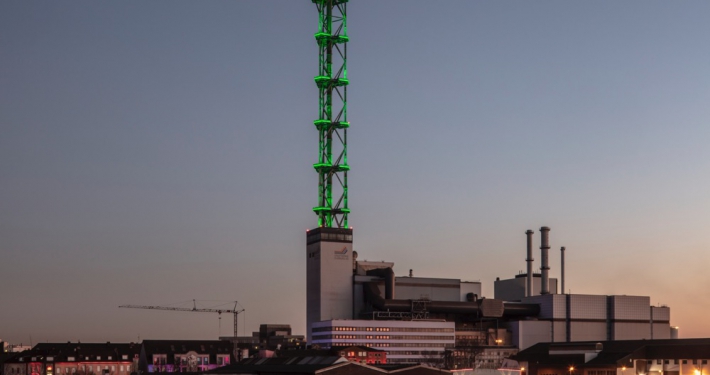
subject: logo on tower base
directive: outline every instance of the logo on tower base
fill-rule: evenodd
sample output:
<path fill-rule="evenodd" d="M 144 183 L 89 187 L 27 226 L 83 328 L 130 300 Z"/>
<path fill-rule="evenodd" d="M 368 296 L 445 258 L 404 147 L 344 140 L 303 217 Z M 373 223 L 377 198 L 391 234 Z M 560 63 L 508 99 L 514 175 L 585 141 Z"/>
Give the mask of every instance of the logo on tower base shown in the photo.
<path fill-rule="evenodd" d="M 347 260 L 348 258 L 348 251 L 347 247 L 343 247 L 343 249 L 339 251 L 334 251 L 334 258 L 337 259 L 343 259 Z"/>

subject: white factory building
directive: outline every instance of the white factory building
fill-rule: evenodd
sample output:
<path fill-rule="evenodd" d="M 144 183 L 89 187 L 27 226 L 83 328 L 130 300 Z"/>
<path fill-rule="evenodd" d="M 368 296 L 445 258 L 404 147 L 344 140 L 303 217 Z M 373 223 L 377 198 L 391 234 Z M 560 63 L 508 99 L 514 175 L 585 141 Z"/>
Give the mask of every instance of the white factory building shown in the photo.
<path fill-rule="evenodd" d="M 638 296 L 559 294 L 549 294 L 525 297 L 524 302 L 538 303 L 541 307 L 540 313 L 535 320 L 521 320 L 509 322 L 509 328 L 512 334 L 512 343 L 521 350 L 542 342 L 616 341 L 620 340 L 659 339 L 671 339 L 670 308 L 651 306 L 650 297 Z"/>
<path fill-rule="evenodd" d="M 396 321 L 374 320 L 330 320 L 313 323 L 312 331 L 312 343 L 327 348 L 334 346 L 365 346 L 387 351 L 387 359 L 389 363 L 418 363 L 425 362 L 432 357 L 442 357 L 446 349 L 453 349 L 455 345 L 455 323 L 443 321 Z"/>

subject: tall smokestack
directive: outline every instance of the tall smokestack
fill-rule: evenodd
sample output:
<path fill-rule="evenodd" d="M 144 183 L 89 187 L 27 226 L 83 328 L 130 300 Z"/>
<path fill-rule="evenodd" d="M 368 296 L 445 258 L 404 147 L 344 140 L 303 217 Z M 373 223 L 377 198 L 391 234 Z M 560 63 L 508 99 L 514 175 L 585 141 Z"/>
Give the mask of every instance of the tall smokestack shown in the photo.
<path fill-rule="evenodd" d="M 562 294 L 566 294 L 565 289 L 565 247 L 561 247 L 560 252 L 561 250 L 561 292 Z"/>
<path fill-rule="evenodd" d="M 541 244 L 540 248 L 541 252 L 541 289 L 540 294 L 549 294 L 549 255 L 549 235 L 550 227 L 540 227 L 541 237 Z"/>
<path fill-rule="evenodd" d="M 532 296 L 533 294 L 533 243 L 532 245 L 534 232 L 533 230 L 528 230 L 524 233 L 527 235 L 527 256 L 526 260 L 527 264 L 526 290 L 526 296 Z"/>

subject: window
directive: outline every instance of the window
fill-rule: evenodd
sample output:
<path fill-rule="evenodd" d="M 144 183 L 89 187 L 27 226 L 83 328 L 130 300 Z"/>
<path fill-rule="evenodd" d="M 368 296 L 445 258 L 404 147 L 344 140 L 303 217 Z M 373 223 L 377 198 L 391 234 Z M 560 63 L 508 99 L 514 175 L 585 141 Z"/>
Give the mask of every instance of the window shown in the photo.
<path fill-rule="evenodd" d="M 122 355 L 122 360 L 128 360 L 128 355 L 124 355 L 126 354 Z"/>
<path fill-rule="evenodd" d="M 125 371 L 124 370 L 124 366 L 123 365 L 119 365 L 121 366 L 119 367 L 121 372 Z"/>
<path fill-rule="evenodd" d="M 96 360 L 101 360 L 101 356 L 96 356 Z"/>
<path fill-rule="evenodd" d="M 687 364 L 687 360 L 682 360 L 682 364 Z"/>

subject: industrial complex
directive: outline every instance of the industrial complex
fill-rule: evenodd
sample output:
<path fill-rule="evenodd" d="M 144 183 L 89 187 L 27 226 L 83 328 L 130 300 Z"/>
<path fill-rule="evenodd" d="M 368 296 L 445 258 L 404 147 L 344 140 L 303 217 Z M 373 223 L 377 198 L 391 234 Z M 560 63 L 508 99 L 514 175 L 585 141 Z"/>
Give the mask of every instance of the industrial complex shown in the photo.
<path fill-rule="evenodd" d="M 313 209 L 317 216 L 317 226 L 306 234 L 307 282 L 307 342 L 322 347 L 358 345 L 386 350 L 389 363 L 414 363 L 442 361 L 449 357 L 466 357 L 465 352 L 476 350 L 478 363 L 460 363 L 465 366 L 498 368 L 504 359 L 517 351 L 542 342 L 559 342 L 667 339 L 678 336 L 670 324 L 670 308 L 652 306 L 648 296 L 602 295 L 574 295 L 565 293 L 563 246 L 560 281 L 550 278 L 550 227 L 540 227 L 540 274 L 534 272 L 533 244 L 534 231 L 526 230 L 527 244 L 526 254 L 527 272 L 506 280 L 495 280 L 493 299 L 481 296 L 481 283 L 448 278 L 427 278 L 395 275 L 394 262 L 361 262 L 353 248 L 353 229 L 349 226 L 347 136 L 350 125 L 347 119 L 347 88 L 349 84 L 347 73 L 347 0 L 312 0 L 318 9 L 319 25 L 315 37 L 319 50 L 319 70 L 315 80 L 319 93 L 319 117 L 313 122 L 319 134 L 319 158 L 313 166 L 318 175 L 318 203 Z"/>

